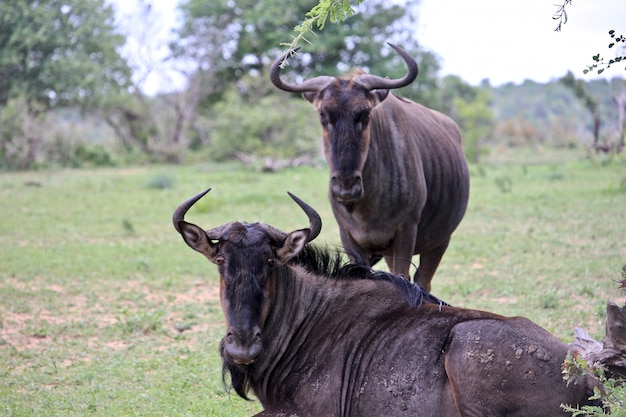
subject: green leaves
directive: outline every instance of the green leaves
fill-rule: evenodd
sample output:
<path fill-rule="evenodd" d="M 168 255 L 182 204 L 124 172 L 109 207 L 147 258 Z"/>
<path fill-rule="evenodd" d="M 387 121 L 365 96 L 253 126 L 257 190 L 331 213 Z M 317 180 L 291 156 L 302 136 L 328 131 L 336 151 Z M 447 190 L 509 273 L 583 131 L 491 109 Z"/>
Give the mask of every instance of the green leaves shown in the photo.
<path fill-rule="evenodd" d="M 306 14 L 309 18 L 313 19 L 317 26 L 321 30 L 324 28 L 326 21 L 329 17 L 332 23 L 338 23 L 353 15 L 356 11 L 351 6 L 349 0 L 338 1 L 336 0 L 319 0 L 321 1 Z M 356 0 L 356 5 L 360 4 L 364 0 Z"/>
<path fill-rule="evenodd" d="M 610 68 L 612 64 L 618 63 L 625 59 L 626 59 L 626 53 L 624 52 L 620 55 L 619 51 L 616 56 L 607 62 L 601 57 L 600 53 L 592 56 L 592 61 L 595 62 L 587 67 L 587 68 L 583 70 L 583 74 L 587 74 L 590 72 L 597 71 L 597 74 L 602 74 L 604 70 Z M 608 46 L 609 50 L 619 43 L 626 43 L 626 37 L 623 35 L 616 35 L 615 29 L 608 32 L 609 36 L 615 41 L 609 43 Z"/>
<path fill-rule="evenodd" d="M 314 33 L 313 28 L 315 25 L 319 30 L 323 30 L 328 19 L 333 23 L 339 23 L 354 15 L 356 11 L 350 4 L 350 0 L 319 0 L 319 3 L 306 13 L 306 18 L 300 25 L 296 25 L 294 29 L 296 33 L 291 43 L 283 43 L 282 45 L 288 46 L 289 50 L 295 49 L 302 40 L 309 42 L 304 36 L 309 33 Z M 364 0 L 355 0 L 355 5 L 361 4 Z"/>
<path fill-rule="evenodd" d="M 72 104 L 89 105 L 99 101 L 101 97 L 126 87 L 130 79 L 130 70 L 117 51 L 125 43 L 125 38 L 115 32 L 112 9 L 101 0 L 47 0 L 36 2 L 26 2 L 18 0 L 7 0 L 0 3 L 0 91 L 0 107 L 10 99 L 21 95 L 50 107 Z"/>

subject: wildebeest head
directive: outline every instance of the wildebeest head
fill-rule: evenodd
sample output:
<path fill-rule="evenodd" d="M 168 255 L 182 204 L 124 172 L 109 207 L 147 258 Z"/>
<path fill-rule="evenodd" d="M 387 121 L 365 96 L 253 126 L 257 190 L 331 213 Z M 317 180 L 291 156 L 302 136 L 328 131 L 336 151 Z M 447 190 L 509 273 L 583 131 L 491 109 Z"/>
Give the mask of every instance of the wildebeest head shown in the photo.
<path fill-rule="evenodd" d="M 418 72 L 418 66 L 414 59 L 400 47 L 388 44 L 399 53 L 406 63 L 408 70 L 403 78 L 391 80 L 379 76 L 361 73 L 351 78 L 339 78 L 328 76 L 319 76 L 295 85 L 280 79 L 280 67 L 291 51 L 275 61 L 270 72 L 270 78 L 274 85 L 280 89 L 291 92 L 301 92 L 307 100 L 317 108 L 323 130 L 324 152 L 331 171 L 331 181 L 330 188 L 332 197 L 344 203 L 356 202 L 363 196 L 362 170 L 366 160 L 369 147 L 369 127 L 370 113 L 375 106 L 386 98 L 390 89 L 401 88 L 413 82 Z"/>
<path fill-rule="evenodd" d="M 246 365 L 252 363 L 262 350 L 262 330 L 268 312 L 267 307 L 272 295 L 271 277 L 274 269 L 283 265 L 299 253 L 305 245 L 316 237 L 321 229 L 321 219 L 315 210 L 294 195 L 289 194 L 309 217 L 309 227 L 286 233 L 265 224 L 259 223 L 250 224 L 237 222 L 228 223 L 205 231 L 201 228 L 184 220 L 185 213 L 202 197 L 211 190 L 209 189 L 182 203 L 173 214 L 173 225 L 189 246 L 202 254 L 218 266 L 220 277 L 220 296 L 222 308 L 227 322 L 227 332 L 222 342 L 222 350 L 225 359 L 233 363 Z"/>

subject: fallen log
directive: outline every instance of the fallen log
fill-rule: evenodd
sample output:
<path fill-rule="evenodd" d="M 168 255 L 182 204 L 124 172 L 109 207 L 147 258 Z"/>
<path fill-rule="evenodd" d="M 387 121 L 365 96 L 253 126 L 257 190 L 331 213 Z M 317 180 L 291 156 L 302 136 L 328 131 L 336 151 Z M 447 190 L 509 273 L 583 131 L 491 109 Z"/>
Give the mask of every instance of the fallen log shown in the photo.
<path fill-rule="evenodd" d="M 587 363 L 592 367 L 600 367 L 604 369 L 607 377 L 626 379 L 626 304 L 621 307 L 611 301 L 607 305 L 606 334 L 602 342 L 595 341 L 585 330 L 578 328 L 575 329 L 575 341 L 572 346 Z"/>

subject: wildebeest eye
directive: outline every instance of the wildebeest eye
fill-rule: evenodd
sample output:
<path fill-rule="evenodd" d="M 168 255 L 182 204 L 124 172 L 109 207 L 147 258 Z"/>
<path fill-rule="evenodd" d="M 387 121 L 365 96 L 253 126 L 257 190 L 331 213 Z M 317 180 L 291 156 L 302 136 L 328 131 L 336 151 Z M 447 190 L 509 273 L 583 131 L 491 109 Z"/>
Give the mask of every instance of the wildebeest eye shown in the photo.
<path fill-rule="evenodd" d="M 223 265 L 225 261 L 225 259 L 223 255 L 217 255 L 214 260 L 214 262 L 218 265 Z"/>
<path fill-rule="evenodd" d="M 367 111 L 363 111 L 356 114 L 354 120 L 355 123 L 360 123 L 364 126 L 368 125 L 369 119 L 369 112 Z"/>
<path fill-rule="evenodd" d="M 276 260 L 274 258 L 270 258 L 267 260 L 267 264 L 272 267 L 274 267 L 276 264 Z"/>
<path fill-rule="evenodd" d="M 323 110 L 320 109 L 319 112 L 320 121 L 322 125 L 326 125 L 328 122 L 328 117 L 327 113 Z"/>

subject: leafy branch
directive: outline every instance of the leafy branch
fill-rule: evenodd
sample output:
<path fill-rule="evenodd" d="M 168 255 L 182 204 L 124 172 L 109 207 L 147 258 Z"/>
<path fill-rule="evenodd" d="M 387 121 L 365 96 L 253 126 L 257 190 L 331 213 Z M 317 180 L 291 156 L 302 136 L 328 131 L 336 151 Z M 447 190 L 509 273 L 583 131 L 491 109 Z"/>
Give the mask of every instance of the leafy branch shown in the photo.
<path fill-rule="evenodd" d="M 610 68 L 612 64 L 618 63 L 622 61 L 626 61 L 626 54 L 620 54 L 614 58 L 608 60 L 608 62 L 605 62 L 604 58 L 600 56 L 600 53 L 592 56 L 593 64 L 588 66 L 583 72 L 585 74 L 592 72 L 597 69 L 597 73 L 600 74 L 606 69 Z M 615 30 L 611 30 L 608 32 L 612 40 L 610 44 L 609 42 L 608 48 L 613 48 L 616 44 L 623 43 L 625 44 L 622 48 L 626 47 L 626 38 L 624 35 L 616 35 Z"/>
<path fill-rule="evenodd" d="M 614 64 L 622 61 L 626 61 L 626 49 L 621 53 L 618 53 L 616 57 L 605 62 L 604 58 L 601 57 L 599 53 L 591 57 L 594 63 L 583 70 L 584 74 L 597 70 L 597 74 L 602 74 L 604 70 L 609 68 Z M 573 0 L 564 0 L 563 5 L 557 5 L 557 10 L 552 17 L 554 20 L 558 20 L 558 24 L 555 29 L 556 32 L 560 32 L 563 25 L 567 23 L 568 19 L 566 8 L 566 6 L 571 6 Z M 615 30 L 611 30 L 608 32 L 613 41 L 608 46 L 608 48 L 612 48 L 617 44 L 622 43 L 626 43 L 626 37 L 623 35 L 616 35 Z M 623 48 L 626 48 L 624 44 Z"/>
<path fill-rule="evenodd" d="M 306 18 L 302 23 L 294 27 L 295 36 L 292 36 L 292 41 L 289 43 L 282 43 L 281 46 L 287 46 L 289 51 L 294 50 L 301 41 L 311 43 L 305 36 L 310 33 L 315 35 L 314 29 L 323 30 L 328 19 L 333 23 L 343 22 L 357 11 L 350 5 L 350 0 L 319 0 L 319 3 L 306 13 Z M 360 4 L 365 0 L 355 0 L 355 7 Z"/>
<path fill-rule="evenodd" d="M 565 9 L 566 6 L 572 4 L 572 0 L 564 0 L 564 3 L 561 5 L 557 5 L 557 10 L 553 15 L 553 20 L 557 20 L 559 21 L 557 26 L 555 29 L 556 32 L 560 32 L 563 24 L 567 23 L 568 17 L 567 18 L 567 13 Z"/>

